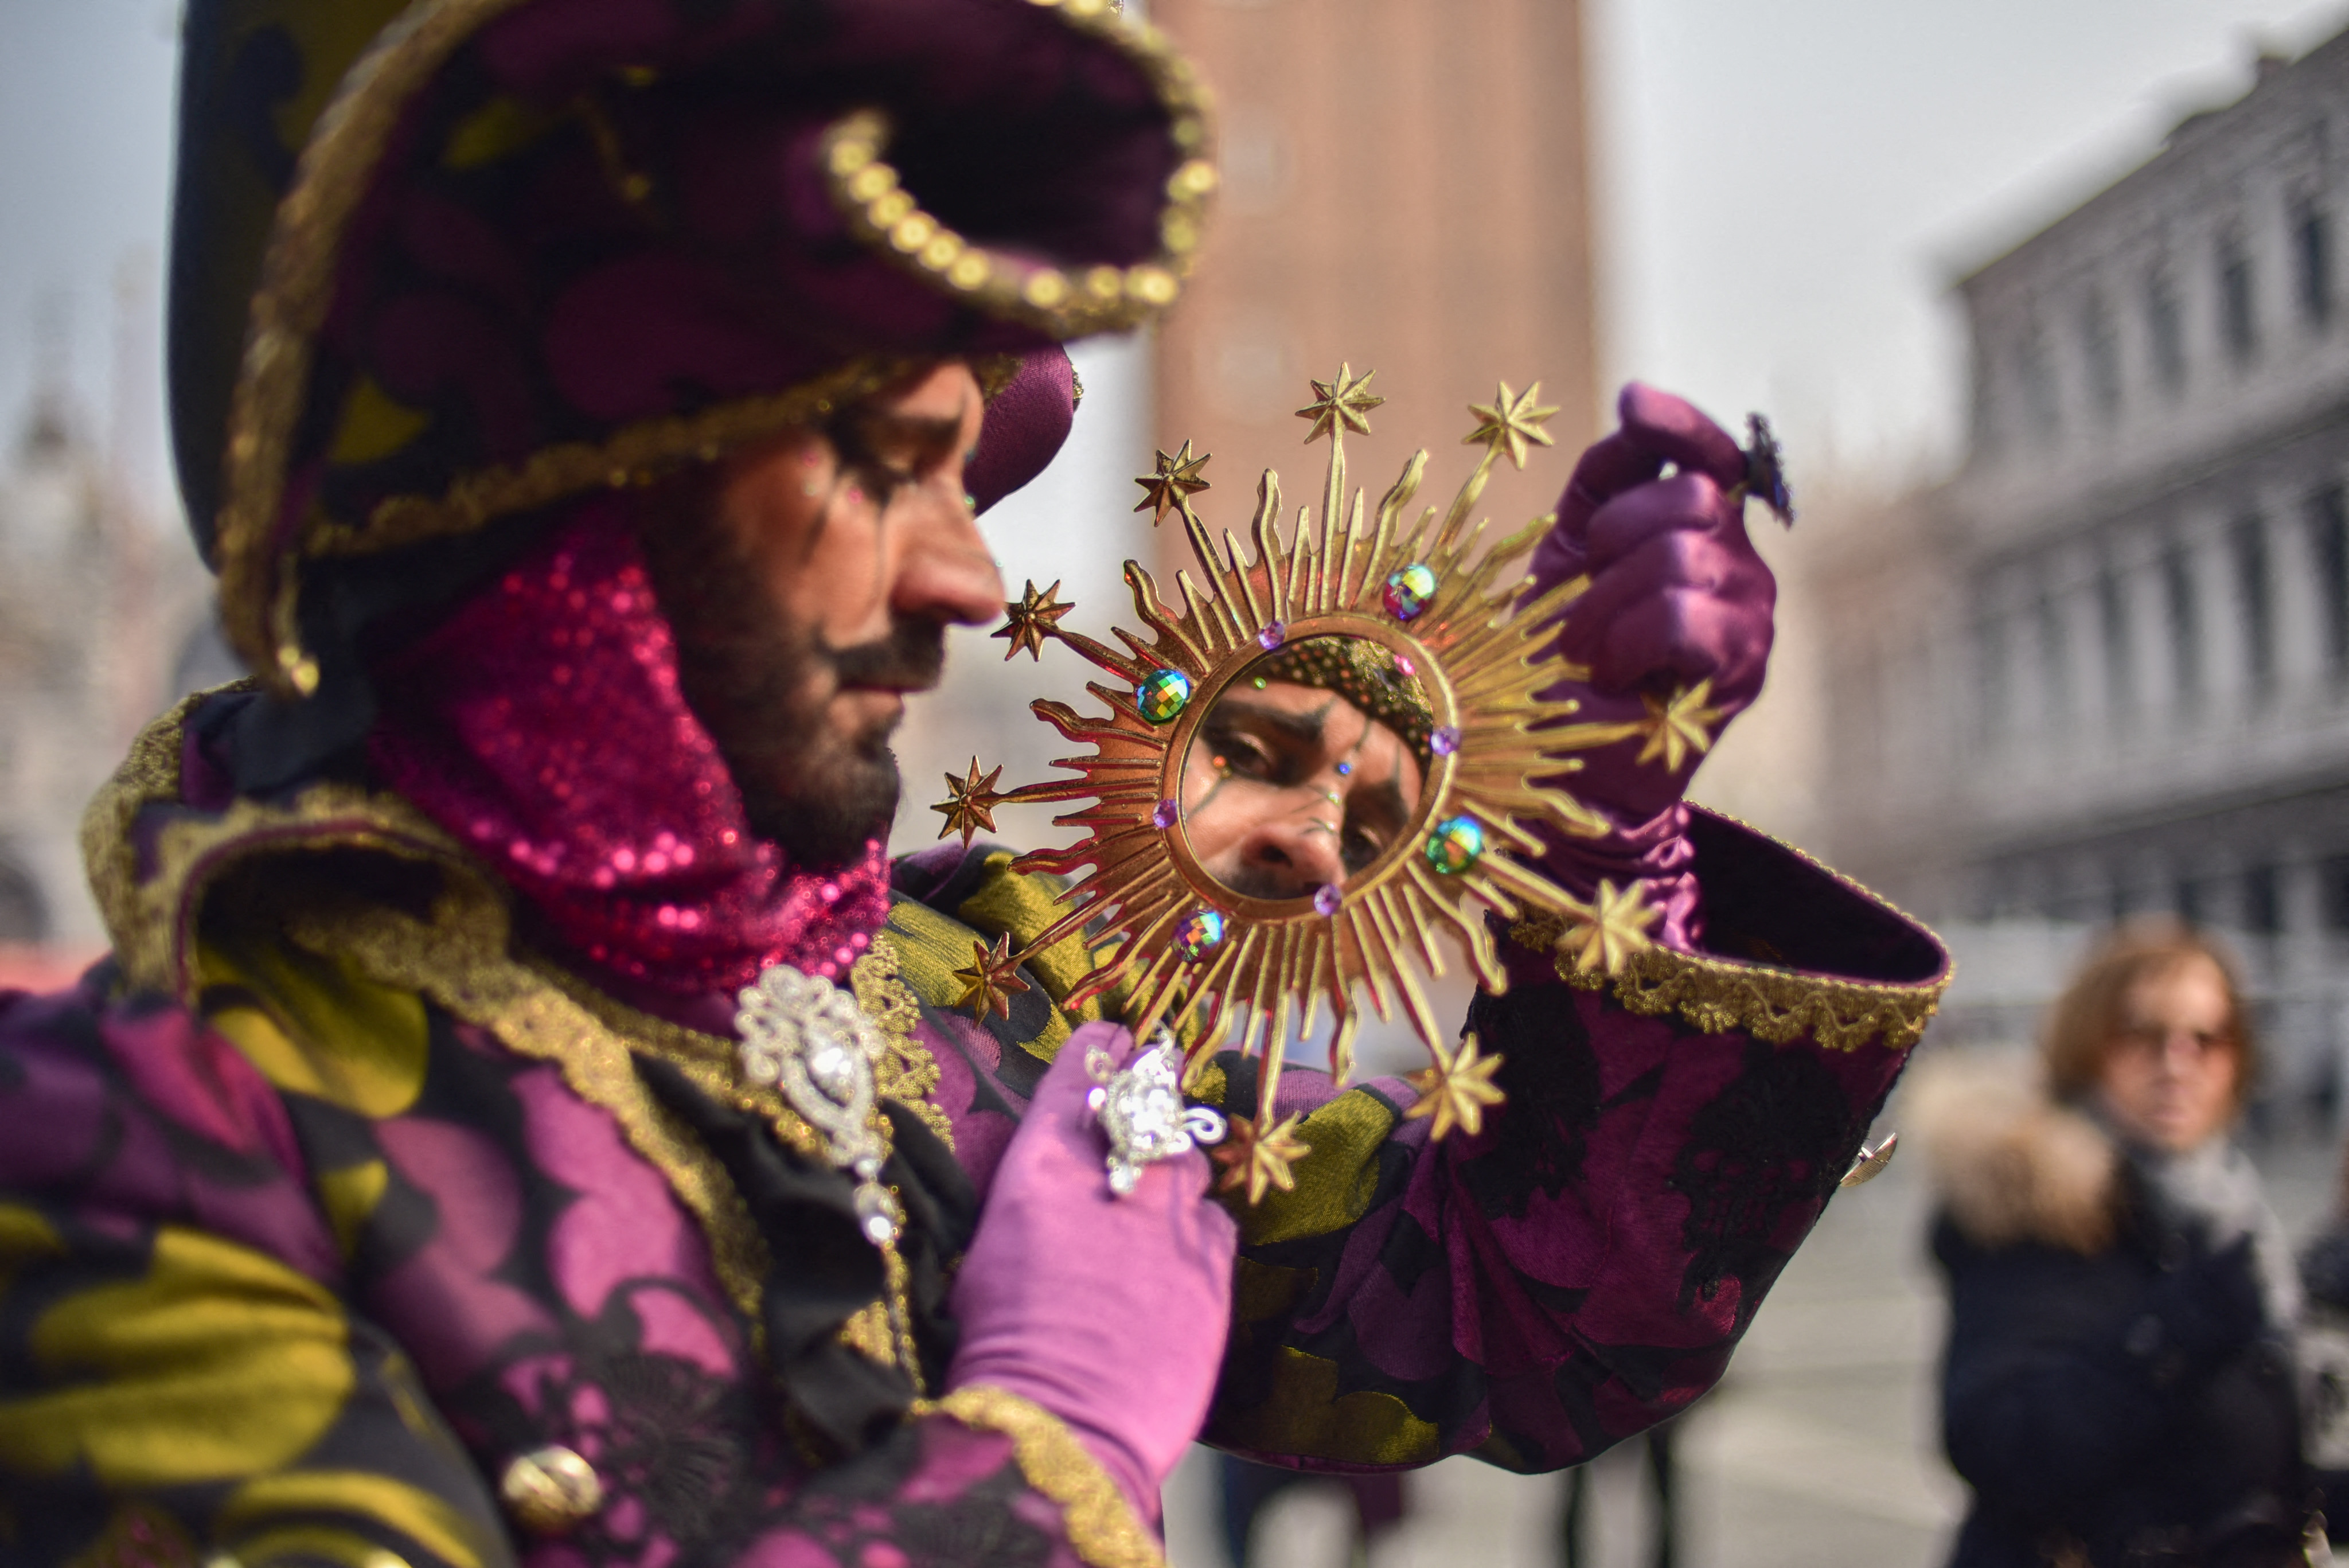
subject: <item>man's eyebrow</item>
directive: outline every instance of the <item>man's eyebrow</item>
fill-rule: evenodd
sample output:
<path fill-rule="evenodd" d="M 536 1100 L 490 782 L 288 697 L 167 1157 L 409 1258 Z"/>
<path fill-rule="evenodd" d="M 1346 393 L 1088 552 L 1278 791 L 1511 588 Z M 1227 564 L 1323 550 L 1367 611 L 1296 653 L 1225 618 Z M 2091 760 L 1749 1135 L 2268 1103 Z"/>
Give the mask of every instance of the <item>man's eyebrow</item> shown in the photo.
<path fill-rule="evenodd" d="M 1218 703 L 1210 722 L 1230 715 L 1247 719 L 1304 743 L 1318 744 L 1323 738 L 1328 705 L 1306 713 L 1299 713 L 1268 704 L 1259 704 L 1227 695 Z"/>
<path fill-rule="evenodd" d="M 859 456 L 871 456 L 874 448 L 882 443 L 912 445 L 926 451 L 943 451 L 960 440 L 964 421 L 961 416 L 931 416 L 877 410 L 856 410 L 842 421 L 834 438 L 837 444 Z"/>
<path fill-rule="evenodd" d="M 1408 823 L 1412 809 L 1397 782 L 1400 773 L 1399 769 L 1380 784 L 1363 793 L 1367 797 L 1365 804 L 1382 805 L 1392 814 L 1392 819 L 1398 823 Z"/>

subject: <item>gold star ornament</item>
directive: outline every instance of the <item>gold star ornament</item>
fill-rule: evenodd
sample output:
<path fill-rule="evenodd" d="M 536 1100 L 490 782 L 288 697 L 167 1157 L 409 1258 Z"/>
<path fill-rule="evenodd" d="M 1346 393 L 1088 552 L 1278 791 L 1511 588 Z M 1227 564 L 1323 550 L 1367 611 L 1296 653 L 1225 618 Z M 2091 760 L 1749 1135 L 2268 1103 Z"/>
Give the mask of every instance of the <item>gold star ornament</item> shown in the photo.
<path fill-rule="evenodd" d="M 1463 444 L 1483 444 L 1497 456 L 1506 456 L 1520 472 L 1526 467 L 1529 445 L 1553 446 L 1553 439 L 1543 427 L 1543 422 L 1558 411 L 1557 407 L 1536 404 L 1541 383 L 1535 381 L 1521 394 L 1514 394 L 1506 382 L 1498 383 L 1495 400 L 1488 405 L 1469 405 L 1469 411 L 1479 421 L 1476 430 L 1464 439 Z"/>
<path fill-rule="evenodd" d="M 1004 770 L 999 766 L 982 777 L 977 757 L 972 759 L 967 778 L 957 779 L 950 774 L 944 775 L 950 798 L 931 807 L 947 818 L 938 836 L 942 839 L 959 831 L 966 847 L 978 830 L 996 831 L 992 811 L 1009 797 L 993 788 Z"/>
<path fill-rule="evenodd" d="M 1646 901 L 1642 884 L 1636 881 L 1619 890 L 1611 881 L 1602 879 L 1590 905 L 1568 898 L 1563 910 L 1564 927 L 1555 944 L 1560 968 L 1569 963 L 1579 973 L 1603 972 L 1611 976 L 1621 972 L 1631 955 L 1654 946 L 1648 931 L 1662 918 L 1663 909 Z"/>
<path fill-rule="evenodd" d="M 1682 689 L 1666 701 L 1648 693 L 1642 696 L 1650 716 L 1639 724 L 1647 740 L 1636 761 L 1641 764 L 1661 757 L 1667 771 L 1678 772 L 1690 753 L 1702 756 L 1711 749 L 1713 727 L 1723 722 L 1723 712 L 1708 705 L 1712 682 L 1709 677 L 1692 689 Z"/>
<path fill-rule="evenodd" d="M 1422 1090 L 1421 1099 L 1405 1113 L 1406 1119 L 1433 1118 L 1430 1141 L 1441 1141 L 1456 1126 L 1473 1137 L 1480 1131 L 1485 1109 L 1504 1103 L 1505 1093 L 1490 1080 L 1506 1058 L 1481 1055 L 1475 1036 L 1471 1033 L 1450 1053 L 1439 1044 L 1430 1046 L 1437 1065 L 1411 1076 Z"/>
<path fill-rule="evenodd" d="M 1011 996 L 1031 991 L 1031 985 L 1017 974 L 1019 958 L 1010 952 L 1009 932 L 999 935 L 991 950 L 984 940 L 973 940 L 974 961 L 970 967 L 954 971 L 952 978 L 960 982 L 963 988 L 954 1005 L 958 1009 L 968 1009 L 974 1017 L 983 1022 L 990 1012 L 1008 1020 Z"/>
<path fill-rule="evenodd" d="M 1296 416 L 1312 421 L 1306 445 L 1326 434 L 1342 435 L 1346 431 L 1368 435 L 1367 411 L 1382 404 L 1385 399 L 1368 393 L 1367 386 L 1376 371 L 1368 371 L 1359 378 L 1352 377 L 1350 364 L 1342 364 L 1337 377 L 1330 381 L 1311 379 L 1315 400 L 1296 411 Z"/>
<path fill-rule="evenodd" d="M 1031 659 L 1040 663 L 1040 650 L 1045 641 L 1057 634 L 1060 620 L 1073 609 L 1073 604 L 1058 601 L 1061 582 L 1057 580 L 1040 595 L 1030 578 L 1019 602 L 1006 602 L 1007 624 L 991 636 L 1010 640 L 1004 660 L 1009 661 L 1020 651 L 1030 651 Z"/>
<path fill-rule="evenodd" d="M 1293 1115 L 1266 1129 L 1263 1114 L 1253 1119 L 1231 1118 L 1226 1137 L 1209 1151 L 1214 1161 L 1224 1168 L 1216 1185 L 1220 1191 L 1246 1191 L 1249 1204 L 1258 1203 L 1270 1188 L 1290 1192 L 1296 1186 L 1292 1165 L 1309 1153 L 1309 1147 L 1293 1135 L 1301 1117 Z"/>
<path fill-rule="evenodd" d="M 1190 514 L 1189 497 L 1212 487 L 1201 475 L 1211 454 L 1194 454 L 1189 441 L 1185 441 L 1175 454 L 1156 452 L 1154 473 L 1133 480 L 1146 493 L 1143 500 L 1133 507 L 1134 512 L 1152 510 L 1154 527 L 1170 509 L 1186 516 Z"/>

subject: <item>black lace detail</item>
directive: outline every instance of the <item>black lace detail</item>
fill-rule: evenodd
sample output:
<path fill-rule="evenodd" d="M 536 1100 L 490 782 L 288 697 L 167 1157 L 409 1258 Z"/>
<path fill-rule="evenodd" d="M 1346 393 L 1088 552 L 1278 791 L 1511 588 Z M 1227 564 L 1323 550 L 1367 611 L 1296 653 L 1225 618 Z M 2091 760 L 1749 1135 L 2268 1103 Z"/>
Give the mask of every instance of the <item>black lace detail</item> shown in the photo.
<path fill-rule="evenodd" d="M 1508 1099 L 1498 1123 L 1499 1136 L 1491 1148 L 1463 1163 L 1460 1176 L 1483 1215 L 1522 1219 L 1535 1192 L 1554 1199 L 1581 1179 L 1589 1135 L 1601 1118 L 1601 1070 L 1571 992 L 1560 983 L 1520 986 L 1500 996 L 1479 993 L 1471 1007 L 1467 1027 L 1476 1033 L 1484 1051 L 1506 1058 L 1498 1077 Z"/>
<path fill-rule="evenodd" d="M 1668 1185 L 1691 1202 L 1682 1241 L 1691 1255 L 1679 1293 L 1682 1311 L 1699 1300 L 1712 1301 L 1723 1279 L 1735 1279 L 1740 1285 L 1740 1331 L 1838 1179 L 1865 1133 L 1839 1082 L 1813 1054 L 1750 1042 L 1738 1077 L 1694 1116 Z"/>

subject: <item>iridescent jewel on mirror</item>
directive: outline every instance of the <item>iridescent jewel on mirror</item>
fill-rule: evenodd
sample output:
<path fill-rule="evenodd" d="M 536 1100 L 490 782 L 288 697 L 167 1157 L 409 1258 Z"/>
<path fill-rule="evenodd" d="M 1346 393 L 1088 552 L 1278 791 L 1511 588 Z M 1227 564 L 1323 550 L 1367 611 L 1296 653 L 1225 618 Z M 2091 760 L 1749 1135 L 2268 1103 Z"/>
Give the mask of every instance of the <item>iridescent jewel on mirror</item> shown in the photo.
<path fill-rule="evenodd" d="M 1162 669 L 1144 678 L 1135 688 L 1136 707 L 1147 722 L 1164 726 L 1178 718 L 1188 705 L 1192 691 L 1191 679 L 1179 670 Z"/>
<path fill-rule="evenodd" d="M 1420 618 L 1437 591 L 1437 579 L 1433 570 L 1423 564 L 1415 563 L 1389 575 L 1383 590 L 1382 601 L 1387 612 L 1397 620 L 1407 623 Z"/>
<path fill-rule="evenodd" d="M 1199 909 L 1176 921 L 1172 935 L 1174 948 L 1185 961 L 1195 963 L 1211 955 L 1223 942 L 1226 926 L 1225 916 L 1215 909 Z"/>
<path fill-rule="evenodd" d="M 1426 842 L 1424 852 L 1429 864 L 1439 873 L 1453 876 L 1470 869 L 1483 858 L 1486 840 L 1482 826 L 1467 815 L 1457 815 L 1437 824 Z"/>

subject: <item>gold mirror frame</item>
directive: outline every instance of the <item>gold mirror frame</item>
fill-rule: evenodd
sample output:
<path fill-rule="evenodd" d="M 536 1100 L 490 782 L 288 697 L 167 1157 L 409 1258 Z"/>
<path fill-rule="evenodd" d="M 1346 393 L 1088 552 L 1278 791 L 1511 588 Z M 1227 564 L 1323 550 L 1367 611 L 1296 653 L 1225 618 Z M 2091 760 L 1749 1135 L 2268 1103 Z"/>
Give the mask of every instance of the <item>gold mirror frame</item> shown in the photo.
<path fill-rule="evenodd" d="M 1228 1187 L 1289 1187 L 1288 1162 L 1305 1149 L 1270 1113 L 1288 1039 L 1310 1037 L 1323 1001 L 1334 1012 L 1330 1069 L 1349 1076 L 1363 987 L 1381 1021 L 1403 1012 L 1435 1058 L 1426 1094 L 1410 1114 L 1473 1131 L 1501 1096 L 1472 1034 L 1452 1050 L 1419 977 L 1447 972 L 1436 932 L 1451 934 L 1480 984 L 1497 992 L 1507 983 L 1485 917 L 1546 912 L 1588 929 L 1590 965 L 1615 971 L 1659 916 L 1632 888 L 1585 906 L 1528 867 L 1542 846 L 1533 825 L 1593 836 L 1608 825 L 1552 780 L 1581 765 L 1557 754 L 1645 737 L 1660 757 L 1667 732 L 1702 751 L 1708 743 L 1702 693 L 1684 693 L 1641 722 L 1572 723 L 1578 703 L 1543 701 L 1540 691 L 1588 671 L 1542 654 L 1553 624 L 1588 587 L 1579 576 L 1522 604 L 1522 562 L 1556 519 L 1547 514 L 1487 546 L 1487 522 L 1469 520 L 1496 462 L 1549 443 L 1537 384 L 1473 409 L 1482 456 L 1448 506 L 1405 522 L 1429 460 L 1420 450 L 1368 517 L 1363 491 L 1347 497 L 1346 433 L 1369 434 L 1370 379 L 1343 368 L 1299 414 L 1330 442 L 1320 511 L 1302 506 L 1284 545 L 1278 476 L 1263 472 L 1250 529 L 1255 556 L 1228 530 L 1218 545 L 1193 506 L 1207 456 L 1161 452 L 1138 511 L 1179 514 L 1205 582 L 1177 570 L 1180 612 L 1164 603 L 1149 571 L 1129 560 L 1123 573 L 1148 637 L 1115 628 L 1123 651 L 1060 626 L 1072 607 L 1030 583 L 997 635 L 1039 659 L 1044 640 L 1064 643 L 1121 684 L 1087 683 L 1109 712 L 1088 718 L 1058 701 L 1037 700 L 1031 711 L 1091 753 L 1053 763 L 1078 774 L 998 793 L 976 760 L 937 809 L 967 843 L 1000 804 L 1091 803 L 1055 822 L 1087 830 L 1076 845 L 1022 855 L 1014 869 L 1071 876 L 1062 915 L 1017 954 L 1004 942 L 966 971 L 967 1002 L 983 1015 L 1026 958 L 1081 933 L 1096 964 L 1065 999 L 1071 1005 L 1124 987 L 1125 1021 L 1138 1036 L 1197 1017 L 1192 1061 L 1231 1044 L 1264 1059 L 1258 1113 L 1216 1151 Z M 1368 639 L 1413 661 L 1439 736 L 1410 830 L 1345 882 L 1334 914 L 1307 897 L 1275 899 L 1242 895 L 1216 879 L 1194 855 L 1176 805 L 1189 745 L 1220 694 L 1274 650 L 1325 636 Z M 1483 852 L 1457 871 L 1441 870 L 1427 853 L 1432 833 L 1472 823 Z M 1435 589 L 1407 619 L 1387 602 L 1390 583 L 1420 566 L 1434 573 Z M 1179 677 L 1183 703 L 1155 722 L 1143 709 L 1145 682 Z M 1176 940 L 1202 914 L 1221 917 L 1221 940 L 1194 954 Z"/>

